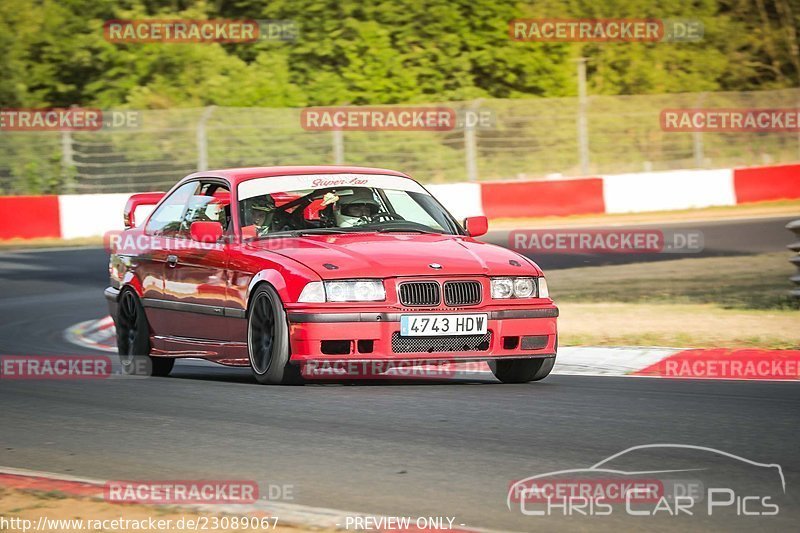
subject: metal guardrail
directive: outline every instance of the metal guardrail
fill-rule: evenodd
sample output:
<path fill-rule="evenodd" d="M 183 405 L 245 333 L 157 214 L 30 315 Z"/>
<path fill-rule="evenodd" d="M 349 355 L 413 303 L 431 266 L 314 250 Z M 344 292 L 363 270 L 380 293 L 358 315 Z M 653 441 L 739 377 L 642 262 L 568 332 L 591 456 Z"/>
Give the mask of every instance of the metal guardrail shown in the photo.
<path fill-rule="evenodd" d="M 135 114 L 136 123 L 94 131 L 0 131 L 0 195 L 135 192 L 163 190 L 188 173 L 203 169 L 253 166 L 342 164 L 391 168 L 407 172 L 424 183 L 432 183 L 632 173 L 695 168 L 717 169 L 796 162 L 800 153 L 800 138 L 796 132 L 674 132 L 661 129 L 661 111 L 667 109 L 703 108 L 794 109 L 800 101 L 800 88 L 764 91 L 633 95 L 589 95 L 584 97 L 499 99 L 484 98 L 472 101 L 418 103 L 413 105 L 452 107 L 458 114 L 470 111 L 490 120 L 473 128 L 458 127 L 448 131 L 309 131 L 303 128 L 300 108 L 238 108 L 234 107 L 180 108 L 156 110 L 110 110 Z"/>
<path fill-rule="evenodd" d="M 787 246 L 791 250 L 798 253 L 797 255 L 791 258 L 790 262 L 794 264 L 798 269 L 798 273 L 789 278 L 797 287 L 792 290 L 790 294 L 795 297 L 800 298 L 800 218 L 787 224 L 786 228 L 794 233 L 797 238 L 797 241 Z"/>

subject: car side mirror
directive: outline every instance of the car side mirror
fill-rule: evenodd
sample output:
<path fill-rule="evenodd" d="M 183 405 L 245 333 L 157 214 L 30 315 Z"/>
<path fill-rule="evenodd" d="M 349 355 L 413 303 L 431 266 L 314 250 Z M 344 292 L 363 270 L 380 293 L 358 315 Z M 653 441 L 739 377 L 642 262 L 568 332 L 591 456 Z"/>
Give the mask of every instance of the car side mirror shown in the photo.
<path fill-rule="evenodd" d="M 190 235 L 192 240 L 207 243 L 217 243 L 223 235 L 223 230 L 222 226 L 219 222 L 211 221 L 194 221 L 190 227 Z"/>
<path fill-rule="evenodd" d="M 488 231 L 488 220 L 486 216 L 476 216 L 472 217 L 469 217 L 464 220 L 464 226 L 469 236 L 476 237 L 486 234 Z"/>

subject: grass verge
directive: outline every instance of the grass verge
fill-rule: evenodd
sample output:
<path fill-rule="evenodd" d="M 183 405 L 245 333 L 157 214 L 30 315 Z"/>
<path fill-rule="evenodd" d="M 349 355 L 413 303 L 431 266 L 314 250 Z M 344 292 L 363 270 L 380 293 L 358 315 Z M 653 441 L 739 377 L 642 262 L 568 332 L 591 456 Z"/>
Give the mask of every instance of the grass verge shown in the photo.
<path fill-rule="evenodd" d="M 651 345 L 685 347 L 739 347 L 800 348 L 800 301 L 787 295 L 791 285 L 788 279 L 795 269 L 788 261 L 791 253 L 783 253 L 730 257 L 684 259 L 634 264 L 554 270 L 547 273 L 550 291 L 562 311 L 559 319 L 560 341 L 561 345 Z"/>
<path fill-rule="evenodd" d="M 773 349 L 797 349 L 800 345 L 800 311 L 732 310 L 709 304 L 686 304 L 567 303 L 560 305 L 561 313 L 559 320 L 559 342 L 565 346 L 585 345 L 596 346 L 604 345 L 617 346 L 659 346 L 697 348 L 730 348 L 753 347 Z"/>

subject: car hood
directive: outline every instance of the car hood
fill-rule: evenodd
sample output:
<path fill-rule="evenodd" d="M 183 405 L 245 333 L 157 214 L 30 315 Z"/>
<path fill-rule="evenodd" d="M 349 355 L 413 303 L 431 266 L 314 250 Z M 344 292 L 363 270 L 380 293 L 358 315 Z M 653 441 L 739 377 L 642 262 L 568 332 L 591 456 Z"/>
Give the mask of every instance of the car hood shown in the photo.
<path fill-rule="evenodd" d="M 324 235 L 262 239 L 249 244 L 257 254 L 275 253 L 297 261 L 312 269 L 323 279 L 364 278 L 406 276 L 490 275 L 541 275 L 541 271 L 531 262 L 513 251 L 467 237 L 450 235 L 360 233 L 362 234 Z M 430 264 L 440 264 L 442 269 L 431 268 Z"/>

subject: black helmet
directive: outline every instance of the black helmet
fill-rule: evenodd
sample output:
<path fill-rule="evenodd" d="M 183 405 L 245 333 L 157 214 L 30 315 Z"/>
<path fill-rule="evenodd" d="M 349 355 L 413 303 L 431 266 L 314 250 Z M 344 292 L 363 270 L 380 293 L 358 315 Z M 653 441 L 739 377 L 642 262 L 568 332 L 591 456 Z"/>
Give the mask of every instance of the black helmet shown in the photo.
<path fill-rule="evenodd" d="M 245 216 L 246 225 L 250 225 L 254 223 L 253 220 L 254 211 L 260 211 L 265 213 L 269 213 L 275 209 L 275 203 L 273 198 L 268 193 L 267 195 L 259 196 L 248 199 L 244 201 L 245 209 L 244 218 Z"/>

